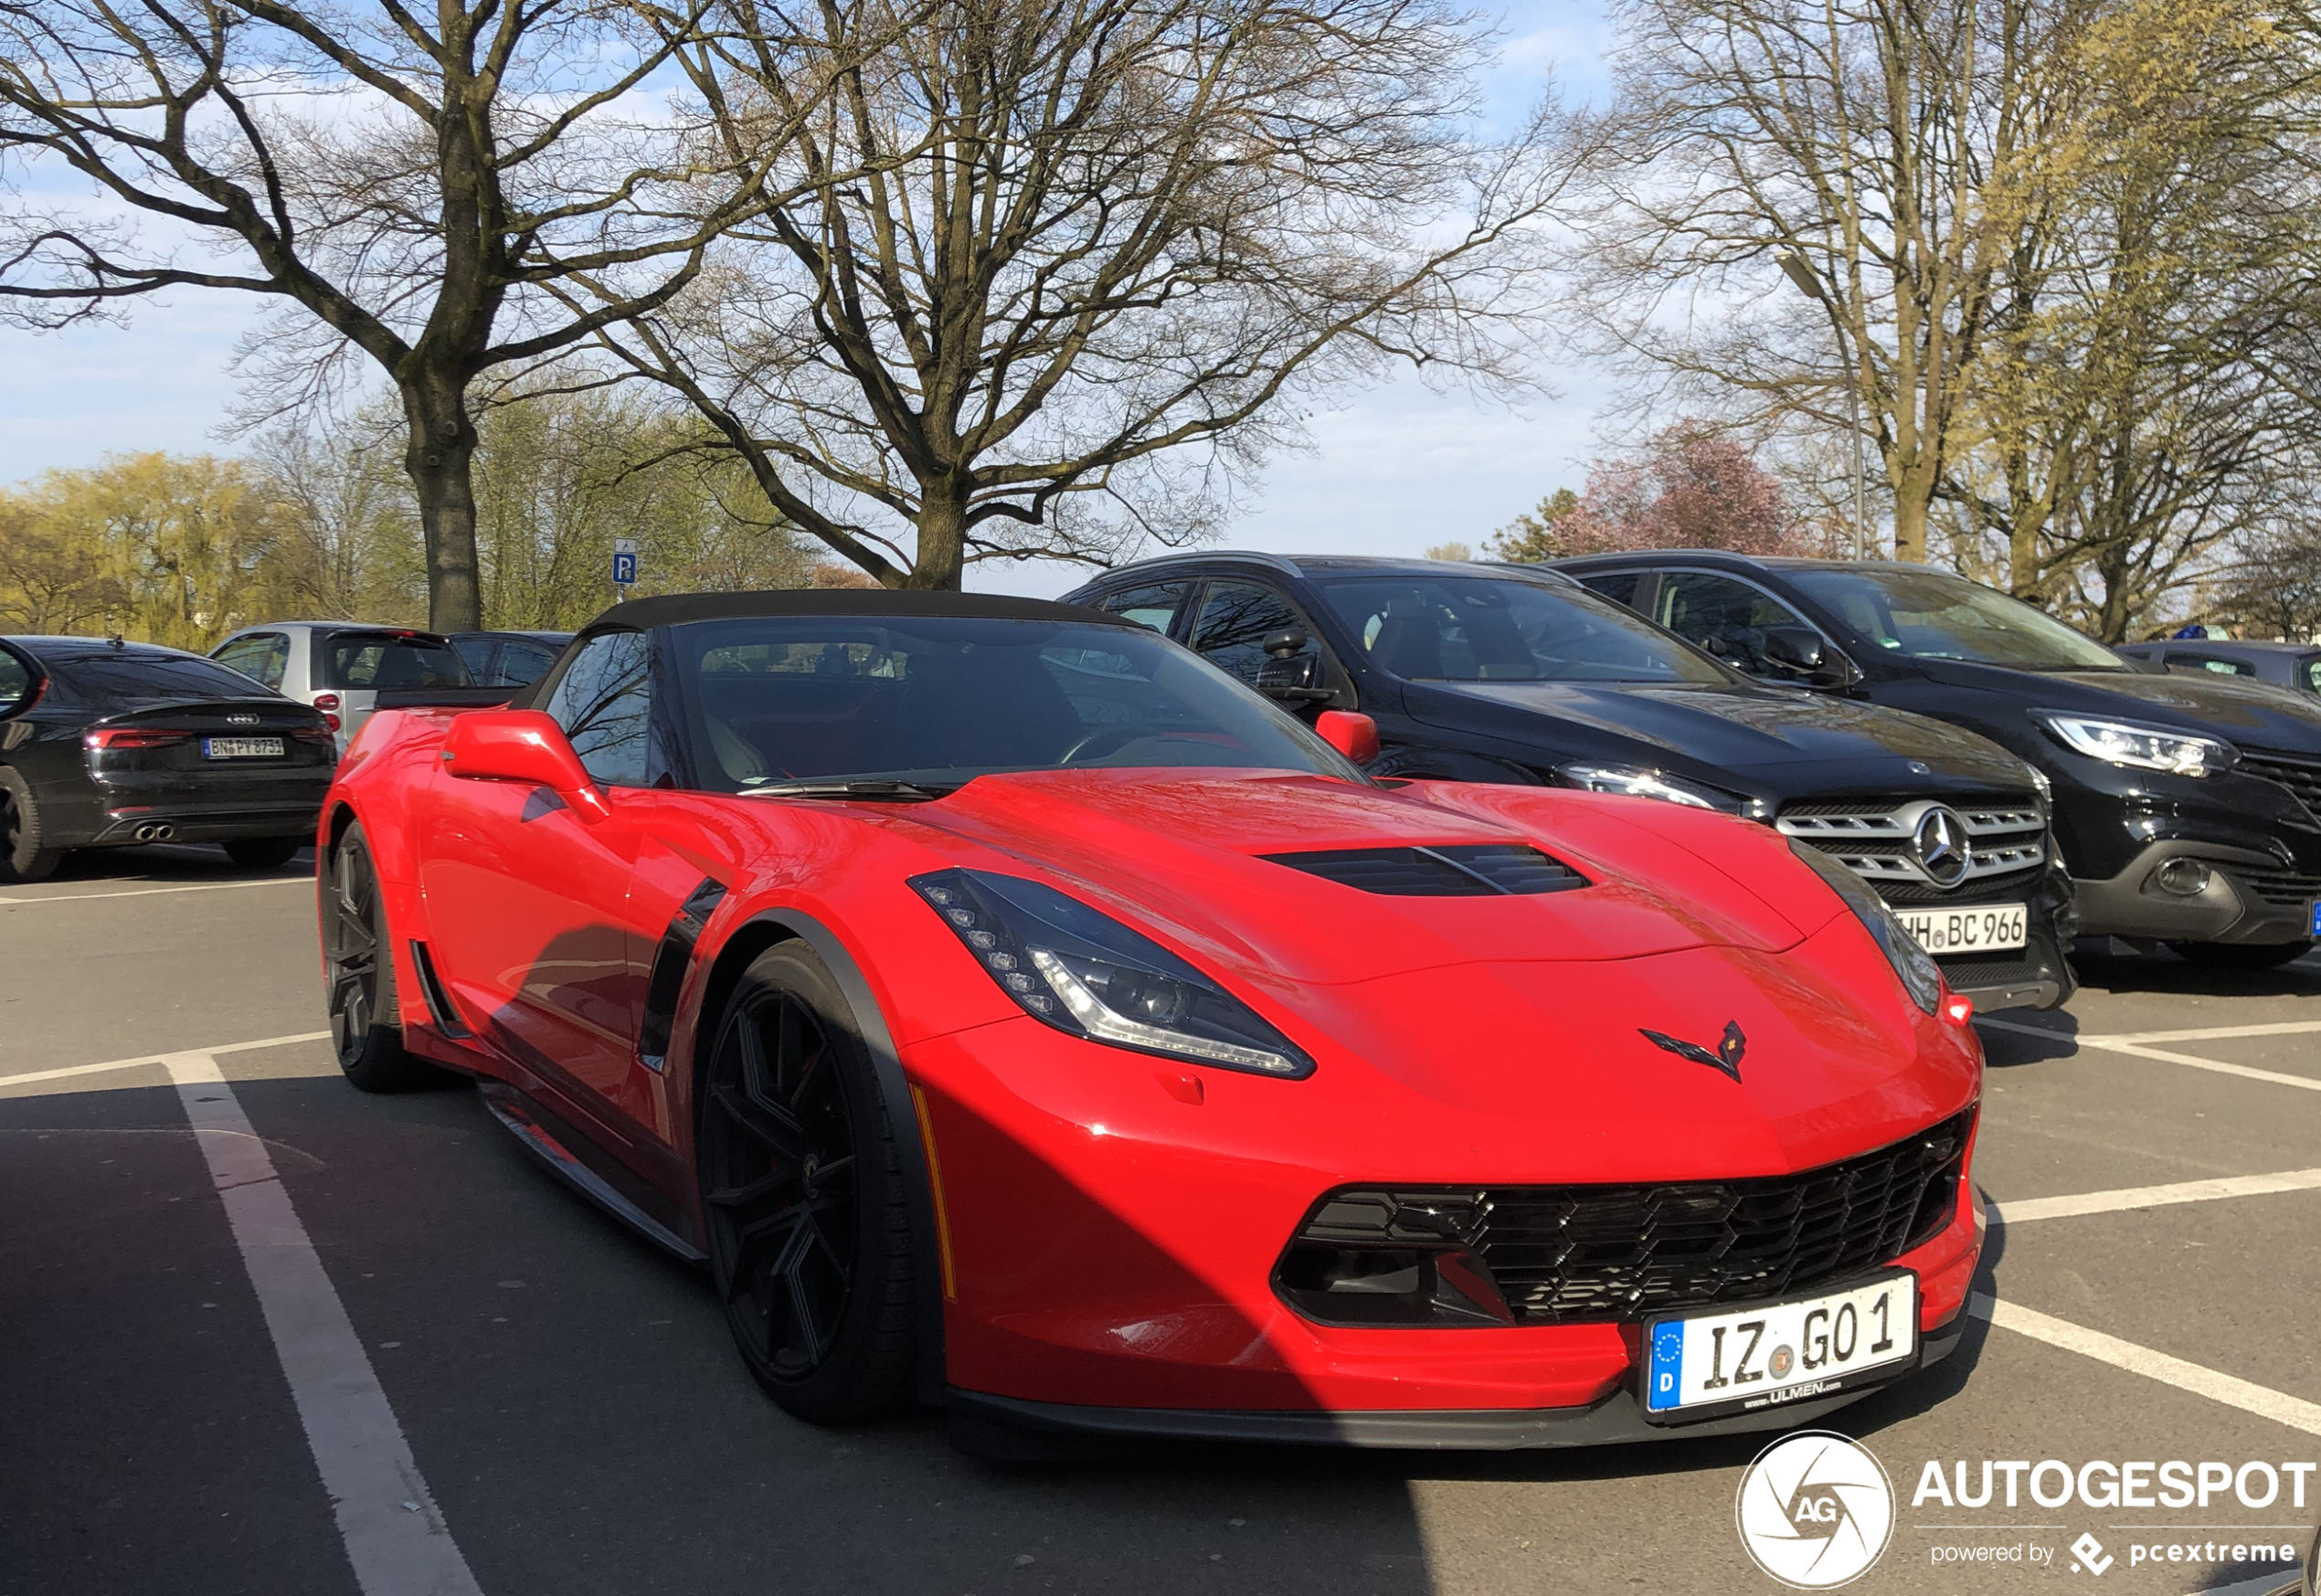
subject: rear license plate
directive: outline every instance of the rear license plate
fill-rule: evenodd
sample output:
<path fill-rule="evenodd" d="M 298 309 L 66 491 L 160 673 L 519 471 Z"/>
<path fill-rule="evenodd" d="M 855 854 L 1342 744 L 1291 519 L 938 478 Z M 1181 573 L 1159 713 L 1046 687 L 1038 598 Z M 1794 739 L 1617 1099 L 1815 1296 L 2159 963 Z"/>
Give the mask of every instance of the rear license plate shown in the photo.
<path fill-rule="evenodd" d="M 2316 902 L 2313 907 L 2311 920 L 2311 934 L 2316 937 L 2321 937 L 2321 902 Z"/>
<path fill-rule="evenodd" d="M 2020 903 L 1952 908 L 1919 909 L 1898 906 L 1893 910 L 1912 934 L 1930 952 L 1938 954 L 2023 948 L 2027 944 L 2028 907 Z"/>
<path fill-rule="evenodd" d="M 1857 1286 L 1820 1295 L 1715 1313 L 1648 1319 L 1644 1326 L 1646 1411 L 1652 1417 L 1677 1420 L 1802 1400 L 1858 1386 L 1864 1376 L 1912 1364 L 1918 1354 L 1917 1283 L 1913 1273 L 1898 1270 Z"/>
<path fill-rule="evenodd" d="M 218 737 L 201 739 L 202 756 L 208 759 L 222 759 L 283 756 L 286 750 L 285 739 L 275 737 Z"/>

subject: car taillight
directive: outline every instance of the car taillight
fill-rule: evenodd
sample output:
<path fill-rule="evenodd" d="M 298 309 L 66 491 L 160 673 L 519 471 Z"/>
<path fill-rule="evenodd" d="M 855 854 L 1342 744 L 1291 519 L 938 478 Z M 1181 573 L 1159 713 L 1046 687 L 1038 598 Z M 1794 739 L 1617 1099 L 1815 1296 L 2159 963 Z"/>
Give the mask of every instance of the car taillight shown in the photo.
<path fill-rule="evenodd" d="M 1967 995 L 1946 991 L 1940 1004 L 1942 1017 L 1950 1023 L 1963 1027 L 1971 1021 L 1974 1012 L 1973 999 Z"/>
<path fill-rule="evenodd" d="M 320 727 L 302 727 L 293 730 L 290 735 L 298 740 L 326 745 L 334 743 L 336 722 L 336 716 L 325 716 L 327 725 Z"/>
<path fill-rule="evenodd" d="M 92 751 L 116 749 L 157 747 L 185 741 L 190 735 L 185 732 L 142 728 L 94 728 L 84 733 L 83 746 Z"/>
<path fill-rule="evenodd" d="M 323 715 L 324 725 L 330 733 L 336 734 L 341 728 L 341 719 L 337 714 L 326 712 Z"/>
<path fill-rule="evenodd" d="M 325 692 L 315 695 L 312 701 L 313 706 L 324 712 L 334 711 L 340 707 L 340 699 L 338 694 Z"/>

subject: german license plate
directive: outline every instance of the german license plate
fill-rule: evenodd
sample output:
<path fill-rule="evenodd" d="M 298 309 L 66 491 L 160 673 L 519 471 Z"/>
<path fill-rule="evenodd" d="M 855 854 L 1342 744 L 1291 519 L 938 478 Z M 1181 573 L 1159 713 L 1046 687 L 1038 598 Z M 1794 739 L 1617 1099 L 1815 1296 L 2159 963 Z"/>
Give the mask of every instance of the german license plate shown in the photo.
<path fill-rule="evenodd" d="M 277 737 L 215 737 L 202 739 L 201 747 L 203 757 L 209 759 L 221 759 L 283 756 L 286 747 L 284 739 Z"/>
<path fill-rule="evenodd" d="M 2020 903 L 1963 907 L 1924 909 L 1896 906 L 1894 911 L 1913 935 L 1929 952 L 1939 954 L 2023 948 L 2027 943 L 2028 907 Z"/>
<path fill-rule="evenodd" d="M 1830 1294 L 1720 1312 L 1648 1320 L 1644 1327 L 1646 1411 L 1661 1418 L 1704 1416 L 1714 1411 L 1755 1409 L 1807 1400 L 1858 1386 L 1867 1375 L 1913 1363 L 1918 1353 L 1917 1284 L 1913 1273 L 1895 1271 L 1860 1285 Z"/>

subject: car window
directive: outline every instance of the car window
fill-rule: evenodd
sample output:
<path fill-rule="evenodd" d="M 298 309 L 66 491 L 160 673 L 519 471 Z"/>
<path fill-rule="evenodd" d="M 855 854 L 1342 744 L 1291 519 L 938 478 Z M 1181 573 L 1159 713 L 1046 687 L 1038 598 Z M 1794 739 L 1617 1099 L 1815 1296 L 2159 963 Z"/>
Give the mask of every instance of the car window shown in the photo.
<path fill-rule="evenodd" d="M 267 692 L 249 677 L 203 657 L 132 648 L 69 655 L 42 654 L 52 679 L 79 701 L 98 704 L 125 701 L 151 702 L 261 696 Z"/>
<path fill-rule="evenodd" d="M 2212 655 L 2171 650 L 2167 655 L 2165 663 L 2173 668 L 2186 668 L 2220 674 L 2254 677 L 2257 673 L 2255 667 L 2248 662 L 2223 659 Z"/>
<path fill-rule="evenodd" d="M 0 649 L 0 715 L 8 714 L 22 705 L 30 694 L 35 678 L 24 661 L 9 650 Z"/>
<path fill-rule="evenodd" d="M 406 634 L 357 632 L 331 634 L 323 648 L 322 688 L 390 691 L 472 686 L 474 682 L 458 651 L 438 639 Z"/>
<path fill-rule="evenodd" d="M 1181 581 L 1142 585 L 1117 591 L 1096 599 L 1095 607 L 1168 635 L 1189 594 L 1192 583 Z"/>
<path fill-rule="evenodd" d="M 560 651 L 542 644 L 511 639 L 505 642 L 483 685 L 515 687 L 528 686 L 544 675 L 554 663 Z"/>
<path fill-rule="evenodd" d="M 1867 566 L 1798 570 L 1790 577 L 1797 589 L 1837 614 L 1878 648 L 1904 657 L 1955 660 L 2033 670 L 2086 670 L 2125 671 L 2134 668 L 2104 646 L 2019 600 L 1958 576 L 1934 570 Z"/>
<path fill-rule="evenodd" d="M 1320 580 L 1326 601 L 1379 668 L 1404 680 L 1479 682 L 1591 681 L 1731 683 L 1738 678 L 1631 611 L 1579 587 L 1505 577 L 1362 576 Z"/>
<path fill-rule="evenodd" d="M 1203 602 L 1191 643 L 1193 650 L 1253 687 L 1269 658 L 1263 647 L 1265 638 L 1288 629 L 1300 629 L 1308 634 L 1304 646 L 1286 659 L 1319 654 L 1319 644 L 1312 627 L 1283 594 L 1252 582 L 1220 581 L 1210 584 Z"/>
<path fill-rule="evenodd" d="M 607 786 L 646 786 L 651 720 L 650 639 L 645 633 L 621 630 L 593 638 L 576 657 L 551 696 L 546 712 L 561 725 L 589 776 Z"/>
<path fill-rule="evenodd" d="M 235 639 L 221 647 L 211 656 L 217 662 L 253 678 L 270 689 L 280 687 L 288 660 L 289 643 L 287 636 L 281 633 L 259 633 Z"/>
<path fill-rule="evenodd" d="M 2302 662 L 2298 680 L 2305 690 L 2321 695 L 2321 656 L 2308 658 Z"/>
<path fill-rule="evenodd" d="M 1782 675 L 1764 652 L 1765 634 L 1773 628 L 1807 627 L 1803 618 L 1754 586 L 1725 576 L 1701 572 L 1663 573 L 1655 618 L 1679 635 L 1753 675 Z"/>
<path fill-rule="evenodd" d="M 1086 767 L 1222 767 L 1270 769 L 1361 779 L 1347 762 L 1285 713 L 1147 629 L 1113 625 L 989 618 L 786 616 L 691 623 L 673 629 L 673 671 L 684 681 L 694 767 L 704 781 L 733 791 L 798 780 L 896 780 L 949 788 L 982 775 Z"/>
<path fill-rule="evenodd" d="M 1616 602 L 1635 608 L 1637 596 L 1646 574 L 1642 572 L 1615 572 L 1586 576 L 1580 578 L 1584 586 Z"/>
<path fill-rule="evenodd" d="M 452 639 L 452 645 L 474 679 L 480 685 L 495 685 L 488 679 L 493 649 L 498 640 L 489 637 L 468 636 Z"/>

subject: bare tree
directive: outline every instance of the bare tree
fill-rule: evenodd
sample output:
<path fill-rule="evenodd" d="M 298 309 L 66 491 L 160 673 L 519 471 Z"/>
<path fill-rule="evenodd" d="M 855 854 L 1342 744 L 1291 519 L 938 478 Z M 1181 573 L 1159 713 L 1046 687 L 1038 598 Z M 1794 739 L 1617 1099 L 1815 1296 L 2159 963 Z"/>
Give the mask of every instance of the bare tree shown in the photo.
<path fill-rule="evenodd" d="M 604 348 L 695 407 L 786 519 L 887 586 L 957 587 L 970 562 L 1037 555 L 1101 563 L 1146 537 L 1176 544 L 1200 536 L 1266 449 L 1299 435 L 1288 399 L 1408 360 L 1441 378 L 1505 379 L 1522 365 L 1526 281 L 1511 270 L 1560 189 L 1545 113 L 1508 146 L 1476 142 L 1471 86 L 1482 38 L 1441 0 L 942 0 L 907 26 L 891 0 L 821 10 L 819 32 L 777 42 L 753 22 L 754 51 L 730 51 L 719 84 L 731 147 L 758 147 L 765 118 L 779 123 L 779 183 L 801 197 L 727 234 L 714 267 L 683 296 L 606 329 Z M 797 81 L 838 85 L 820 109 L 797 102 Z M 896 39 L 874 56 L 864 33 Z"/>
<path fill-rule="evenodd" d="M 344 8 L 314 0 L 6 0 L 0 4 L 0 153 L 33 173 L 0 222 L 0 301 L 21 322 L 49 328 L 117 309 L 125 299 L 184 286 L 249 291 L 280 302 L 320 341 L 275 362 L 313 383 L 350 348 L 390 378 L 403 411 L 407 470 L 422 511 L 432 624 L 447 629 L 476 626 L 480 611 L 472 462 L 477 437 L 469 393 L 481 374 L 567 350 L 609 323 L 662 305 L 693 280 L 720 229 L 766 203 L 764 154 L 702 135 L 705 118 L 650 92 L 665 69 L 694 68 L 709 47 L 697 0 L 440 0 L 431 8 Z M 89 202 L 58 209 L 42 202 L 69 171 L 86 180 Z M 552 290 L 585 276 L 596 299 L 576 314 Z M 786 82 L 790 104 L 812 104 L 811 87 Z"/>
<path fill-rule="evenodd" d="M 1587 303 L 1612 348 L 1685 400 L 1753 409 L 1842 434 L 1857 396 L 1891 504 L 1896 557 L 1924 559 L 1927 521 L 1959 444 L 1972 367 L 2019 213 L 1987 204 L 1987 192 L 2047 136 L 2062 104 L 2043 75 L 2054 66 L 2053 40 L 2092 0 L 1621 0 L 1617 99 L 1597 205 L 1575 236 Z"/>

